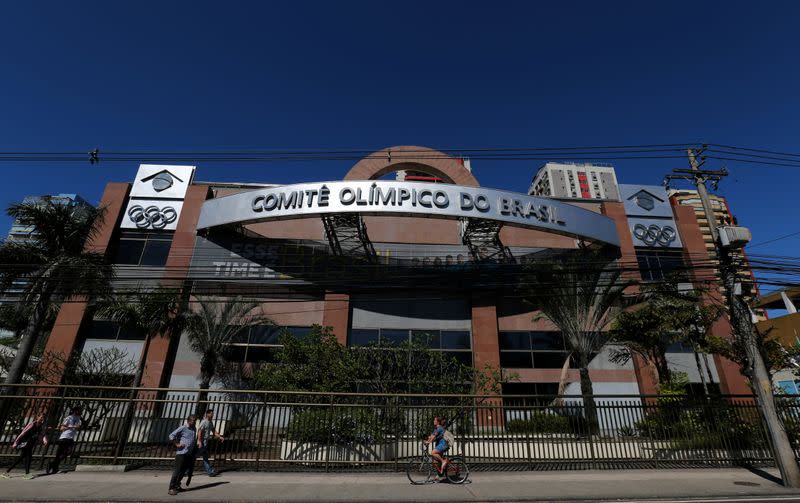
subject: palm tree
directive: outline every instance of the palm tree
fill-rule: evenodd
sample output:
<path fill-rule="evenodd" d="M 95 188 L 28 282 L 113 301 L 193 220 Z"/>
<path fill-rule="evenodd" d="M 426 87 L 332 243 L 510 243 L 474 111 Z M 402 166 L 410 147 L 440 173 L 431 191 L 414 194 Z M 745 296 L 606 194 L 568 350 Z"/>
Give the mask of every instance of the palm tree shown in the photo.
<path fill-rule="evenodd" d="M 105 214 L 105 209 L 82 206 L 75 207 L 48 201 L 44 203 L 30 203 L 12 204 L 7 211 L 8 215 L 33 229 L 32 239 L 25 241 L 6 241 L 0 245 L 0 290 L 7 291 L 13 284 L 24 285 L 20 301 L 31 306 L 30 314 L 24 328 L 18 333 L 19 343 L 16 355 L 10 367 L 5 381 L 7 385 L 20 383 L 34 348 L 42 333 L 50 307 L 61 304 L 70 297 L 81 296 L 91 300 L 109 293 L 114 275 L 112 266 L 107 263 L 103 254 L 87 250 L 86 243 L 96 236 Z"/>
<path fill-rule="evenodd" d="M 184 320 L 179 308 L 180 300 L 178 289 L 159 288 L 151 291 L 141 291 L 128 295 L 117 295 L 101 303 L 98 308 L 96 314 L 100 318 L 115 322 L 123 327 L 144 335 L 144 341 L 142 350 L 133 383 L 133 387 L 140 387 L 143 379 L 147 356 L 152 339 L 157 336 L 168 337 L 179 334 Z"/>
<path fill-rule="evenodd" d="M 238 297 L 223 300 L 212 298 L 197 298 L 198 311 L 187 314 L 187 328 L 190 344 L 193 350 L 200 355 L 200 366 L 201 376 L 200 393 L 198 399 L 198 411 L 202 409 L 207 400 L 208 390 L 212 381 L 220 369 L 226 364 L 224 357 L 228 346 L 243 329 L 258 325 L 273 325 L 272 321 L 261 312 L 260 303 Z"/>
<path fill-rule="evenodd" d="M 159 288 L 149 291 L 142 290 L 132 294 L 114 296 L 99 304 L 96 315 L 101 318 L 115 322 L 124 328 L 144 335 L 144 341 L 139 361 L 137 365 L 124 416 L 122 433 L 118 439 L 115 456 L 122 455 L 130 426 L 133 420 L 135 411 L 134 401 L 136 396 L 136 388 L 140 387 L 143 379 L 150 345 L 155 336 L 170 337 L 181 332 L 182 324 L 184 320 L 180 310 L 180 299 L 178 290 L 166 288 Z"/>
<path fill-rule="evenodd" d="M 579 370 L 581 391 L 590 433 L 596 432 L 598 425 L 597 413 L 588 366 L 591 360 L 609 341 L 609 325 L 616 315 L 625 289 L 630 283 L 621 280 L 622 270 L 606 250 L 594 250 L 583 246 L 573 252 L 568 252 L 544 263 L 530 264 L 523 297 L 562 332 L 566 345 L 576 362 Z"/>

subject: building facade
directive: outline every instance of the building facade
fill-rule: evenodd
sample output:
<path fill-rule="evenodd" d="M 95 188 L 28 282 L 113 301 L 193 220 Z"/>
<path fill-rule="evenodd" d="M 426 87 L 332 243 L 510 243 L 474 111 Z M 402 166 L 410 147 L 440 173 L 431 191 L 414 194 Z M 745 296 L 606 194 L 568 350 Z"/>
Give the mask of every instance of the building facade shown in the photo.
<path fill-rule="evenodd" d="M 570 199 L 582 199 L 620 201 L 620 197 L 614 168 L 609 165 L 603 165 L 583 163 L 562 163 L 548 162 L 538 170 L 533 179 L 528 192 L 531 195 Z"/>
<path fill-rule="evenodd" d="M 702 231 L 706 252 L 713 264 L 718 264 L 718 258 L 711 230 L 697 190 L 673 190 L 668 191 L 674 205 L 686 206 L 693 209 L 701 231 Z M 756 282 L 751 269 L 747 266 L 747 261 L 743 251 L 734 250 L 730 252 L 735 260 L 742 262 L 746 266 L 738 268 L 737 275 L 737 281 L 743 286 L 743 298 L 750 306 L 759 295 Z M 728 225 L 736 225 L 737 221 L 730 209 L 726 198 L 709 193 L 709 198 L 717 227 Z M 763 310 L 757 309 L 755 314 L 760 321 L 766 319 Z M 720 286 L 720 290 L 724 292 L 724 287 Z"/>
<path fill-rule="evenodd" d="M 118 289 L 151 288 L 160 285 L 189 289 L 192 296 L 230 297 L 240 295 L 258 299 L 264 312 L 279 326 L 301 337 L 315 325 L 330 326 L 340 343 L 355 346 L 381 341 L 402 342 L 423 334 L 432 348 L 479 368 L 488 364 L 519 377 L 503 389 L 508 394 L 555 394 L 568 351 L 560 333 L 517 295 L 513 282 L 523 265 L 539 258 L 575 249 L 582 241 L 613 249 L 622 262 L 632 264 L 631 277 L 645 282 L 658 280 L 690 263 L 706 246 L 693 208 L 674 204 L 661 187 L 618 185 L 611 167 L 595 173 L 603 183 L 599 196 L 572 201 L 483 188 L 475 174 L 463 161 L 423 147 L 394 147 L 371 155 L 355 164 L 342 179 L 287 185 L 194 182 L 195 167 L 142 165 L 134 183 L 108 183 L 101 202 L 109 216 L 91 246 L 116 264 Z M 142 341 L 114 324 L 94 317 L 86 304 L 74 302 L 63 305 L 48 342 L 48 349 L 66 353 L 111 345 L 125 349 L 134 360 L 141 356 Z M 195 388 L 199 381 L 200 362 L 185 337 L 154 339 L 146 356 L 145 386 Z M 606 350 L 591 360 L 590 371 L 596 393 L 625 395 L 656 392 L 650 369 L 635 360 L 621 366 L 611 363 Z M 252 327 L 232 344 L 228 359 L 244 363 L 268 360 L 279 342 L 276 327 Z M 738 393 L 747 388 L 736 366 L 716 356 L 704 359 L 722 392 Z M 670 361 L 697 382 L 687 356 L 678 348 L 671 352 Z M 579 393 L 577 369 L 569 369 L 567 393 Z M 390 181 L 386 177 L 400 171 L 414 174 L 412 180 Z"/>

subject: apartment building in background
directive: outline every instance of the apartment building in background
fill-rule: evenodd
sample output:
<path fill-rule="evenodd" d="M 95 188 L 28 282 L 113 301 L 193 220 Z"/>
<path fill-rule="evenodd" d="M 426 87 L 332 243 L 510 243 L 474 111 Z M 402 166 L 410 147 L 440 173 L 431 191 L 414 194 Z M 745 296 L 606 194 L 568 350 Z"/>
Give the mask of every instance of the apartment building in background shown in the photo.
<path fill-rule="evenodd" d="M 528 195 L 568 199 L 604 200 L 615 201 L 620 201 L 619 188 L 614 168 L 609 165 L 582 163 L 548 162 L 537 171 L 528 190 Z"/>

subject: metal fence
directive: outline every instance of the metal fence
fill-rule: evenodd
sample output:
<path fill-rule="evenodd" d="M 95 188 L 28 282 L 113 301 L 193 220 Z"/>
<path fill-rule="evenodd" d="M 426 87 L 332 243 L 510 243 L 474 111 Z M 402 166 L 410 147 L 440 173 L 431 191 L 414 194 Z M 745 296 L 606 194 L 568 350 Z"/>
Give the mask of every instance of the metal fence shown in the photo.
<path fill-rule="evenodd" d="M 451 452 L 465 455 L 472 469 L 528 470 L 602 468 L 707 467 L 772 464 L 772 454 L 752 396 L 685 397 L 667 396 L 595 396 L 596 420 L 579 396 L 374 395 L 213 390 L 203 404 L 198 403 L 198 390 L 154 389 L 19 385 L 0 396 L 0 410 L 5 418 L 0 439 L 0 459 L 7 463 L 16 454 L 10 447 L 17 433 L 39 412 L 45 412 L 50 440 L 58 439 L 58 425 L 74 406 L 83 407 L 83 425 L 70 463 L 122 463 L 147 467 L 166 465 L 175 455 L 167 436 L 190 415 L 213 408 L 217 430 L 225 437 L 225 442 L 213 441 L 210 450 L 215 465 L 221 469 L 274 470 L 403 470 L 407 459 L 418 454 L 420 442 L 432 429 L 433 416 L 446 417 L 456 440 Z M 800 397 L 778 396 L 779 409 L 796 452 L 800 439 Z M 54 454 L 54 442 L 35 451 L 42 463 Z"/>

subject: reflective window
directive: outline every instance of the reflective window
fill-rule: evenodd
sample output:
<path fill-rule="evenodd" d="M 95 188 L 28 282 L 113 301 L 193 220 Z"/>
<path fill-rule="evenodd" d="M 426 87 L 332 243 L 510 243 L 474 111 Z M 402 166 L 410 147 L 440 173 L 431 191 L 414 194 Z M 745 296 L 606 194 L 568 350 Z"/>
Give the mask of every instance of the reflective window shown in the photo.
<path fill-rule="evenodd" d="M 471 335 L 469 331 L 441 331 L 441 347 L 444 349 L 471 349 Z"/>
<path fill-rule="evenodd" d="M 355 328 L 350 330 L 348 341 L 348 346 L 366 346 L 378 342 L 390 345 L 398 345 L 410 342 L 421 345 L 437 352 L 443 352 L 466 365 L 472 365 L 471 334 L 469 330 L 433 330 L 383 329 Z"/>
<path fill-rule="evenodd" d="M 86 338 L 92 339 L 115 340 L 141 341 L 145 339 L 145 334 L 143 332 L 124 327 L 115 322 L 106 320 L 90 320 L 86 328 Z"/>
<path fill-rule="evenodd" d="M 552 331 L 504 331 L 499 333 L 500 359 L 501 367 L 508 368 L 561 368 L 566 357 L 565 344 L 563 337 L 560 332 Z"/>
<path fill-rule="evenodd" d="M 384 329 L 380 329 L 380 341 L 389 344 L 398 345 L 409 341 L 410 337 L 410 331 L 406 330 Z"/>
<path fill-rule="evenodd" d="M 502 351 L 500 354 L 500 366 L 506 368 L 533 368 L 532 354 L 528 351 Z"/>
<path fill-rule="evenodd" d="M 378 342 L 379 336 L 379 330 L 375 329 L 353 329 L 350 331 L 349 346 L 363 346 Z"/>
<path fill-rule="evenodd" d="M 531 350 L 530 332 L 499 332 L 499 344 L 501 350 Z"/>
<path fill-rule="evenodd" d="M 173 234 L 169 232 L 151 232 L 123 231 L 115 245 L 112 255 L 112 263 L 122 265 L 165 266 L 172 241 Z"/>

